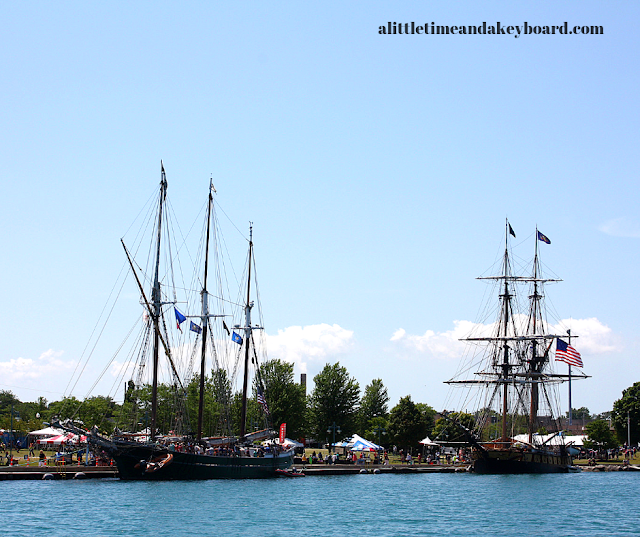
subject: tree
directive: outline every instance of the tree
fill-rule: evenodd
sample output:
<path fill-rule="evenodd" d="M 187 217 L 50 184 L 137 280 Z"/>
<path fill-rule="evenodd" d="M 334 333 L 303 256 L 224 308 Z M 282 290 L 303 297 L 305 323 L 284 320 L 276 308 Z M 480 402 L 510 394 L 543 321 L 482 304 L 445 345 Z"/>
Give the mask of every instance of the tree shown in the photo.
<path fill-rule="evenodd" d="M 594 420 L 586 426 L 586 431 L 588 438 L 584 443 L 585 447 L 589 449 L 596 449 L 600 451 L 614 448 L 618 445 L 611 431 L 607 422 L 603 420 Z"/>
<path fill-rule="evenodd" d="M 287 423 L 287 435 L 293 438 L 297 438 L 303 435 L 303 429 L 305 421 L 306 399 L 303 386 L 295 382 L 293 364 L 275 358 L 261 365 L 259 376 L 264 384 L 265 396 L 270 414 L 270 420 L 274 427 L 278 427 L 283 423 Z"/>
<path fill-rule="evenodd" d="M 582 407 L 578 409 L 572 408 L 571 415 L 573 420 L 579 420 L 586 421 L 591 419 L 592 417 L 588 408 Z M 569 417 L 569 413 L 567 410 L 566 415 L 567 419 Z"/>
<path fill-rule="evenodd" d="M 362 436 L 367 439 L 379 445 L 384 446 L 388 445 L 390 436 L 389 433 L 390 429 L 388 417 L 377 416 L 369 420 L 367 429 L 363 432 Z"/>
<path fill-rule="evenodd" d="M 390 411 L 389 421 L 390 437 L 395 444 L 408 448 L 415 447 L 423 437 L 425 425 L 421 411 L 411 399 L 411 396 L 407 396 L 400 399 L 399 403 Z"/>
<path fill-rule="evenodd" d="M 317 440 L 332 438 L 327 431 L 334 423 L 341 428 L 342 436 L 349 436 L 356 431 L 357 423 L 357 416 L 360 388 L 356 380 L 349 377 L 348 371 L 337 363 L 333 365 L 326 364 L 322 371 L 314 377 L 314 389 L 309 398 L 309 415 L 311 432 Z"/>
<path fill-rule="evenodd" d="M 618 439 L 622 443 L 626 443 L 628 438 L 628 419 L 631 424 L 630 435 L 631 445 L 637 445 L 640 440 L 640 382 L 635 382 L 632 386 L 624 390 L 622 398 L 614 402 L 612 414 L 612 419 Z"/>
<path fill-rule="evenodd" d="M 359 433 L 367 438 L 366 430 L 380 425 L 372 425 L 371 422 L 377 418 L 386 418 L 388 414 L 388 406 L 389 398 L 387 389 L 383 384 L 381 379 L 374 379 L 371 383 L 365 387 L 364 393 L 360 402 L 359 419 Z"/>
<path fill-rule="evenodd" d="M 439 419 L 435 422 L 435 426 L 432 433 L 433 438 L 445 443 L 448 442 L 463 442 L 468 441 L 468 434 L 467 430 L 472 430 L 475 423 L 474 415 L 462 412 L 453 412 Z"/>
<path fill-rule="evenodd" d="M 116 404 L 110 397 L 98 396 L 85 399 L 76 412 L 76 417 L 84 423 L 84 427 L 89 429 L 95 425 L 103 429 L 112 429 L 113 416 L 116 409 Z"/>
<path fill-rule="evenodd" d="M 423 403 L 416 403 L 416 406 L 420 412 L 421 416 L 422 423 L 423 429 L 423 434 L 421 440 L 426 437 L 432 435 L 433 430 L 435 423 L 435 419 L 436 411 L 430 405 Z"/>

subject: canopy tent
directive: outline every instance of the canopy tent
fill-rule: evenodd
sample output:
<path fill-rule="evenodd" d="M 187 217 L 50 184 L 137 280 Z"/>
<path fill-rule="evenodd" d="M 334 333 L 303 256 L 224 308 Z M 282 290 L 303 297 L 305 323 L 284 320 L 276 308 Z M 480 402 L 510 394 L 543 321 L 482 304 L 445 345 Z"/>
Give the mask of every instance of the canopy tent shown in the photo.
<path fill-rule="evenodd" d="M 584 440 L 588 437 L 585 435 L 560 435 L 552 434 L 544 435 L 534 434 L 533 445 L 544 443 L 551 446 L 566 445 L 570 445 L 577 448 L 580 448 L 584 446 Z M 515 435 L 514 440 L 524 443 L 529 443 L 529 434 Z"/>
<path fill-rule="evenodd" d="M 428 436 L 419 442 L 419 443 L 425 446 L 435 447 L 439 447 L 439 443 L 438 445 L 435 441 L 434 443 Z"/>
<path fill-rule="evenodd" d="M 87 439 L 85 435 L 79 437 L 78 435 L 71 433 L 65 433 L 52 437 L 39 439 L 38 442 L 41 445 L 51 445 L 76 444 L 80 442 L 84 443 Z"/>
<path fill-rule="evenodd" d="M 47 427 L 40 430 L 32 431 L 28 433 L 30 436 L 47 437 L 58 436 L 65 433 L 63 430 L 51 427 Z"/>
<path fill-rule="evenodd" d="M 384 449 L 378 445 L 363 438 L 356 434 L 354 434 L 351 438 L 347 445 L 347 449 L 354 451 L 381 451 Z"/>

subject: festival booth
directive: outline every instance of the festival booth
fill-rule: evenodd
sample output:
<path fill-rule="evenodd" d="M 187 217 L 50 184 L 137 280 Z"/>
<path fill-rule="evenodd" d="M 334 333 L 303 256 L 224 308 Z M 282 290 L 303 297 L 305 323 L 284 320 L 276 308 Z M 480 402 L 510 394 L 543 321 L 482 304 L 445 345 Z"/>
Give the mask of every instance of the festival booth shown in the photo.
<path fill-rule="evenodd" d="M 354 434 L 350 441 L 347 448 L 351 451 L 357 451 L 376 452 L 383 451 L 383 448 L 380 446 L 363 438 L 356 434 Z"/>
<path fill-rule="evenodd" d="M 432 454 L 436 449 L 441 448 L 439 444 L 433 441 L 427 436 L 419 442 L 423 447 L 423 451 L 422 455 L 426 458 L 427 457 L 427 453 Z"/>
<path fill-rule="evenodd" d="M 87 438 L 85 435 L 79 436 L 73 433 L 63 433 L 56 436 L 45 438 L 38 439 L 37 443 L 42 446 L 44 445 L 51 446 L 76 445 L 79 443 L 86 443 Z"/>
<path fill-rule="evenodd" d="M 355 434 L 348 440 L 339 442 L 330 445 L 336 452 L 345 455 L 350 451 L 363 452 L 379 452 L 384 451 L 383 447 L 378 445 L 363 438 L 356 434 Z"/>

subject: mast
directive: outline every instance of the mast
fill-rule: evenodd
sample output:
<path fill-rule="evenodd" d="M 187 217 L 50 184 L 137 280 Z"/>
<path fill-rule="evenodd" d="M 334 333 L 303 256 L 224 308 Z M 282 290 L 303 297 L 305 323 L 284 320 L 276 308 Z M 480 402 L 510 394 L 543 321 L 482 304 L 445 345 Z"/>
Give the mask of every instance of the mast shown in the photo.
<path fill-rule="evenodd" d="M 205 380 L 205 364 L 208 318 L 208 299 L 207 286 L 208 266 L 209 244 L 210 233 L 211 211 L 213 200 L 212 192 L 213 188 L 212 182 L 210 182 L 210 187 L 207 220 L 207 227 L 205 251 L 205 261 L 203 287 L 201 294 L 202 300 L 202 344 L 201 357 L 198 416 L 197 435 L 199 441 L 202 437 L 202 431 L 204 404 Z"/>
<path fill-rule="evenodd" d="M 540 310 L 539 303 L 541 296 L 538 292 L 538 231 L 536 226 L 535 241 L 535 250 L 533 266 L 533 294 L 529 297 L 531 301 L 530 321 L 530 334 L 537 335 L 537 322 Z M 536 424 L 539 401 L 539 396 L 538 383 L 532 381 L 530 385 L 529 433 L 529 443 L 532 443 L 533 439 L 534 429 Z M 531 360 L 529 366 L 530 373 L 539 373 L 541 364 L 537 355 L 537 340 L 531 339 Z"/>
<path fill-rule="evenodd" d="M 161 235 L 163 206 L 166 195 L 167 185 L 165 170 L 161 160 L 161 177 L 157 232 L 157 242 L 156 257 L 154 281 L 151 298 L 153 306 L 154 327 L 153 350 L 152 387 L 150 438 L 153 442 L 156 432 L 157 398 L 158 370 L 159 342 L 160 337 L 159 332 L 159 320 L 161 312 L 161 296 L 159 278 Z"/>
<path fill-rule="evenodd" d="M 507 442 L 507 424 L 508 402 L 508 389 L 509 363 L 509 346 L 507 338 L 508 334 L 509 313 L 511 297 L 508 284 L 509 261 L 508 256 L 508 231 L 505 232 L 505 244 L 504 265 L 503 269 L 504 277 L 503 313 L 503 335 L 505 338 L 503 345 L 503 360 L 501 366 L 502 370 L 503 390 L 502 415 L 502 421 L 501 442 Z"/>
<path fill-rule="evenodd" d="M 249 257 L 247 288 L 247 296 L 245 310 L 245 351 L 244 370 L 241 417 L 240 430 L 240 437 L 245 437 L 246 427 L 247 397 L 249 371 L 248 373 L 251 335 L 252 330 L 251 325 L 251 310 L 253 305 L 250 301 L 251 267 L 252 259 L 252 226 L 250 226 Z"/>
<path fill-rule="evenodd" d="M 568 366 L 568 395 L 569 415 L 568 413 L 569 419 L 568 423 L 571 427 L 572 423 L 572 403 L 571 380 L 571 364 L 567 364 Z M 571 329 L 567 330 L 568 338 L 568 342 L 570 346 L 571 343 Z"/>

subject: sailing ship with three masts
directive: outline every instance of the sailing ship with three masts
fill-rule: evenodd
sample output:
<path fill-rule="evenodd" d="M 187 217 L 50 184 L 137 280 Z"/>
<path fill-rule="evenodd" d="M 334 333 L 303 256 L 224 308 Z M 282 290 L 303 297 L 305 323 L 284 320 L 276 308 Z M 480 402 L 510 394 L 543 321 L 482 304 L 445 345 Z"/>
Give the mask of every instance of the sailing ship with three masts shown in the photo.
<path fill-rule="evenodd" d="M 459 414 L 449 414 L 449 424 L 471 448 L 472 468 L 475 472 L 484 474 L 507 473 L 545 473 L 566 472 L 576 469 L 572 464 L 571 446 L 565 444 L 559 410 L 558 384 L 572 379 L 588 377 L 583 374 L 561 374 L 554 371 L 552 356 L 553 343 L 557 344 L 556 361 L 570 343 L 565 341 L 568 335 L 551 333 L 547 317 L 543 289 L 546 284 L 561 281 L 556 278 L 547 278 L 542 275 L 538 246 L 543 243 L 550 244 L 550 240 L 536 229 L 535 236 L 535 253 L 529 275 L 513 275 L 512 256 L 509 245 L 510 237 L 515 238 L 515 233 L 507 220 L 505 228 L 505 245 L 499 274 L 479 278 L 493 283 L 498 296 L 499 305 L 497 320 L 489 321 L 490 312 L 495 312 L 495 298 L 489 300 L 485 322 L 491 322 L 488 326 L 482 323 L 475 326 L 481 331 L 463 339 L 468 343 L 466 356 L 456 377 L 446 382 L 454 387 L 464 388 L 457 408 L 466 409 L 475 404 L 473 426 L 468 427 L 463 424 Z M 519 291 L 523 288 L 527 291 L 527 300 L 519 301 Z M 474 378 L 468 378 L 470 372 L 474 372 Z"/>
<path fill-rule="evenodd" d="M 195 480 L 219 478 L 258 478 L 274 476 L 293 465 L 293 451 L 283 449 L 274 441 L 265 447 L 255 442 L 272 439 L 277 435 L 270 427 L 267 402 L 258 364 L 261 327 L 252 321 L 252 311 L 256 305 L 252 299 L 255 269 L 252 233 L 250 228 L 245 284 L 241 286 L 236 303 L 224 297 L 223 268 L 215 269 L 216 293 L 211 293 L 206 289 L 211 269 L 210 242 L 214 242 L 213 257 L 220 261 L 222 246 L 218 236 L 213 195 L 215 189 L 210 185 L 203 237 L 198 257 L 204 262 L 203 276 L 193 276 L 193 282 L 200 282 L 200 289 L 195 293 L 201 311 L 188 315 L 189 304 L 179 304 L 173 280 L 178 248 L 162 238 L 168 230 L 169 216 L 166 173 L 161 163 L 161 182 L 155 210 L 149 215 L 154 244 L 148 250 L 147 270 L 142 270 L 122 240 L 129 267 L 134 276 L 144 312 L 140 343 L 131 353 L 137 383 L 129 380 L 126 398 L 133 399 L 140 383 L 151 391 L 150 409 L 144 413 L 145 434 L 125 433 L 117 429 L 111 437 L 100 435 L 95 427 L 88 436 L 88 442 L 96 451 L 103 451 L 116 462 L 121 480 Z M 161 431 L 159 425 L 159 378 L 161 374 L 168 375 L 171 395 L 175 403 L 164 423 L 169 430 Z M 218 386 L 215 417 L 205 407 L 207 360 L 212 360 L 213 383 Z M 198 385 L 198 413 L 196 431 L 192 427 L 186 403 L 189 382 Z M 254 419 L 249 430 L 247 414 L 251 382 L 258 402 L 253 406 L 260 409 L 261 420 Z M 233 382 L 242 385 L 240 401 L 235 400 L 235 408 L 240 407 L 239 416 L 231 410 L 234 402 L 230 387 Z M 140 406 L 133 403 L 132 430 L 141 425 Z M 72 420 L 58 425 L 75 432 L 82 431 Z M 205 436 L 202 431 L 208 418 L 210 429 L 219 432 L 214 436 Z M 209 304 L 213 296 L 219 311 L 211 312 Z M 235 305 L 236 317 L 233 324 L 234 314 L 223 311 Z M 145 291 L 144 280 L 150 284 L 150 292 Z M 256 367 L 252 382 L 250 366 Z M 174 340 L 184 335 L 182 344 Z M 161 355 L 166 358 L 166 366 L 162 365 Z M 227 320 L 234 327 L 232 332 L 228 327 Z M 190 328 L 182 333 L 182 324 Z M 167 274 L 160 274 L 162 264 Z M 175 315 L 175 325 L 169 318 Z M 150 370 L 152 379 L 145 376 Z"/>

